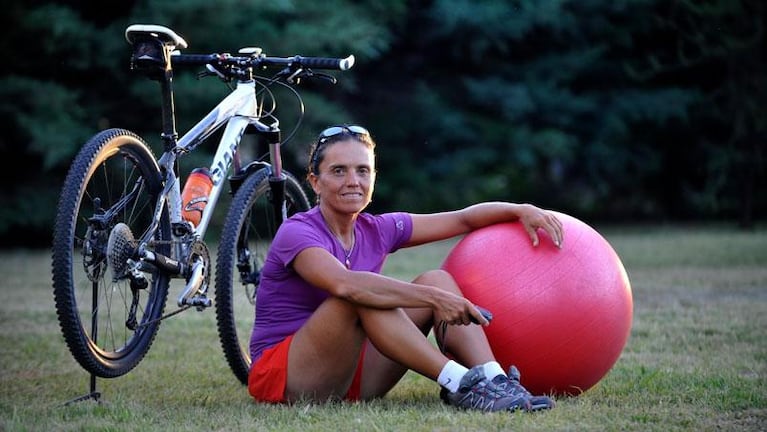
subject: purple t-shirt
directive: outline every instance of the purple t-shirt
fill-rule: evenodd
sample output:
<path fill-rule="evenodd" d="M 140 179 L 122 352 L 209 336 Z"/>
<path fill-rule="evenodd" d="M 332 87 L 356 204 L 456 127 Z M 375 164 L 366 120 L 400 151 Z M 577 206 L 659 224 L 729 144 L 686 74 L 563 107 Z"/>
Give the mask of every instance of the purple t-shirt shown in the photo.
<path fill-rule="evenodd" d="M 312 247 L 320 247 L 327 250 L 344 264 L 347 257 L 342 246 L 326 225 L 317 206 L 306 212 L 296 214 L 281 225 L 269 250 L 262 272 L 256 300 L 256 318 L 250 342 L 251 358 L 255 361 L 265 349 L 278 343 L 298 330 L 325 299 L 329 298 L 329 293 L 306 282 L 292 269 L 292 262 L 302 250 Z M 412 232 L 412 219 L 408 213 L 388 213 L 380 215 L 360 213 L 355 224 L 355 243 L 349 259 L 352 270 L 380 273 L 387 255 L 397 250 L 410 239 Z"/>

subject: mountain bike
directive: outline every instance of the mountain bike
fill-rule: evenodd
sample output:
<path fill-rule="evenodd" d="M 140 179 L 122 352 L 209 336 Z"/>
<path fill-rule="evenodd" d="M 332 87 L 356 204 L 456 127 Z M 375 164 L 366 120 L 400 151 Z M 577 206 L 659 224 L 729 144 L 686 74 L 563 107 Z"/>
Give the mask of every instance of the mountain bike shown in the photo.
<path fill-rule="evenodd" d="M 249 339 L 255 315 L 254 307 L 261 269 L 269 244 L 281 222 L 291 215 L 309 209 L 309 201 L 299 181 L 283 168 L 281 146 L 285 143 L 275 111 L 277 102 L 271 87 L 284 86 L 301 102 L 296 86 L 305 79 L 320 78 L 335 83 L 335 76 L 313 70 L 347 70 L 354 65 L 354 57 L 338 58 L 312 57 L 269 57 L 256 47 L 240 49 L 237 56 L 228 53 L 180 54 L 188 43 L 171 29 L 157 25 L 138 24 L 127 27 L 124 35 L 132 47 L 131 68 L 160 84 L 163 152 L 157 159 L 146 141 L 131 131 L 115 128 L 98 132 L 81 149 L 69 169 L 58 204 L 53 237 L 52 274 L 56 311 L 65 342 L 77 362 L 94 377 L 113 378 L 129 373 L 143 358 L 150 348 L 162 320 L 191 308 L 204 310 L 214 306 L 220 342 L 230 368 L 241 382 L 246 383 L 250 366 Z M 231 93 L 184 135 L 178 138 L 174 109 L 173 70 L 187 65 L 205 69 L 199 75 L 217 77 L 229 85 Z M 210 187 L 206 204 L 197 224 L 184 219 L 179 161 L 224 127 L 209 169 Z M 225 184 L 233 195 L 222 226 L 216 258 L 215 301 L 210 297 L 211 255 L 204 237 Z M 254 135 L 265 153 L 249 159 L 239 148 L 244 135 Z M 184 280 L 174 311 L 165 312 L 170 283 L 175 279 Z"/>

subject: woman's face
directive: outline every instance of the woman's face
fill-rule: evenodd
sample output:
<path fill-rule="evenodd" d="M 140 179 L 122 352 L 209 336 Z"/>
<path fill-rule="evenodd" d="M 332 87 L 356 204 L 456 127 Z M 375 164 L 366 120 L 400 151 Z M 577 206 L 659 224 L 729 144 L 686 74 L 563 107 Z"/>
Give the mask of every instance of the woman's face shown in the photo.
<path fill-rule="evenodd" d="M 320 198 L 320 205 L 335 212 L 348 214 L 361 212 L 371 202 L 375 179 L 375 163 L 373 149 L 364 143 L 350 137 L 344 140 L 328 143 L 324 151 L 324 156 L 319 165 L 319 174 L 310 174 L 309 179 L 314 191 Z"/>

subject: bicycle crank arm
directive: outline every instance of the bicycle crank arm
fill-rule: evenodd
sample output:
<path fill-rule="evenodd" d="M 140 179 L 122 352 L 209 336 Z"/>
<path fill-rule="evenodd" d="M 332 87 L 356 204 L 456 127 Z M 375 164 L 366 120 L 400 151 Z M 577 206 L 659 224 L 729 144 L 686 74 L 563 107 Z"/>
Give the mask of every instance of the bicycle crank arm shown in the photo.
<path fill-rule="evenodd" d="M 204 276 L 206 271 L 205 265 L 202 260 L 195 260 L 192 265 L 188 282 L 177 301 L 178 306 L 194 306 L 198 308 L 206 308 L 212 306 L 212 301 L 204 296 L 205 289 L 201 289 L 205 280 Z M 189 266 L 158 253 L 143 249 L 139 254 L 143 260 L 155 266 L 159 269 L 173 276 L 177 276 L 186 275 L 189 268 Z"/>
<path fill-rule="evenodd" d="M 201 289 L 205 280 L 205 263 L 200 259 L 196 259 L 192 265 L 191 274 L 185 287 L 181 294 L 178 298 L 177 303 L 179 307 L 186 306 L 195 306 L 199 308 L 203 308 L 210 307 L 212 304 L 211 300 L 203 296 L 205 290 Z"/>
<path fill-rule="evenodd" d="M 180 262 L 158 253 L 144 249 L 139 251 L 139 257 L 143 260 L 153 265 L 159 269 L 173 276 L 178 276 L 186 273 L 186 265 Z"/>

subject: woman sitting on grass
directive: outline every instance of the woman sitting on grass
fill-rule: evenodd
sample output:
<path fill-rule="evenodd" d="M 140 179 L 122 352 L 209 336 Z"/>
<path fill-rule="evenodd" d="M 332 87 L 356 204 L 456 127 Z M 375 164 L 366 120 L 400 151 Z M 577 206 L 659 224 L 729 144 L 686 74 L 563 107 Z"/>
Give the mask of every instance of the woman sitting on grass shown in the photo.
<path fill-rule="evenodd" d="M 453 278 L 443 270 L 428 270 L 409 283 L 380 275 L 386 256 L 398 249 L 450 238 L 495 223 L 520 220 L 536 246 L 538 242 L 537 228 L 545 231 L 556 245 L 561 245 L 563 235 L 560 221 L 551 213 L 530 205 L 494 202 L 475 205 L 461 210 L 431 214 L 389 213 L 377 215 L 362 212 L 371 201 L 376 176 L 374 142 L 367 130 L 358 126 L 332 126 L 321 133 L 311 152 L 308 177 L 319 203 L 309 211 L 294 215 L 279 228 L 264 265 L 257 294 L 256 317 L 250 346 L 253 363 L 249 378 L 249 392 L 256 400 L 269 402 L 322 401 L 335 399 L 366 400 L 384 396 L 410 369 L 441 384 L 441 398 L 455 407 L 492 411 L 536 410 L 554 407 L 553 401 L 545 396 L 534 396 L 521 386 L 515 367 L 508 375 L 494 358 L 483 330 L 471 321 L 484 325 L 490 324 L 462 293 Z M 426 338 L 433 328 L 439 341 L 444 339 L 446 356 Z M 442 333 L 447 327 L 438 324 L 449 323 L 449 338 Z"/>

